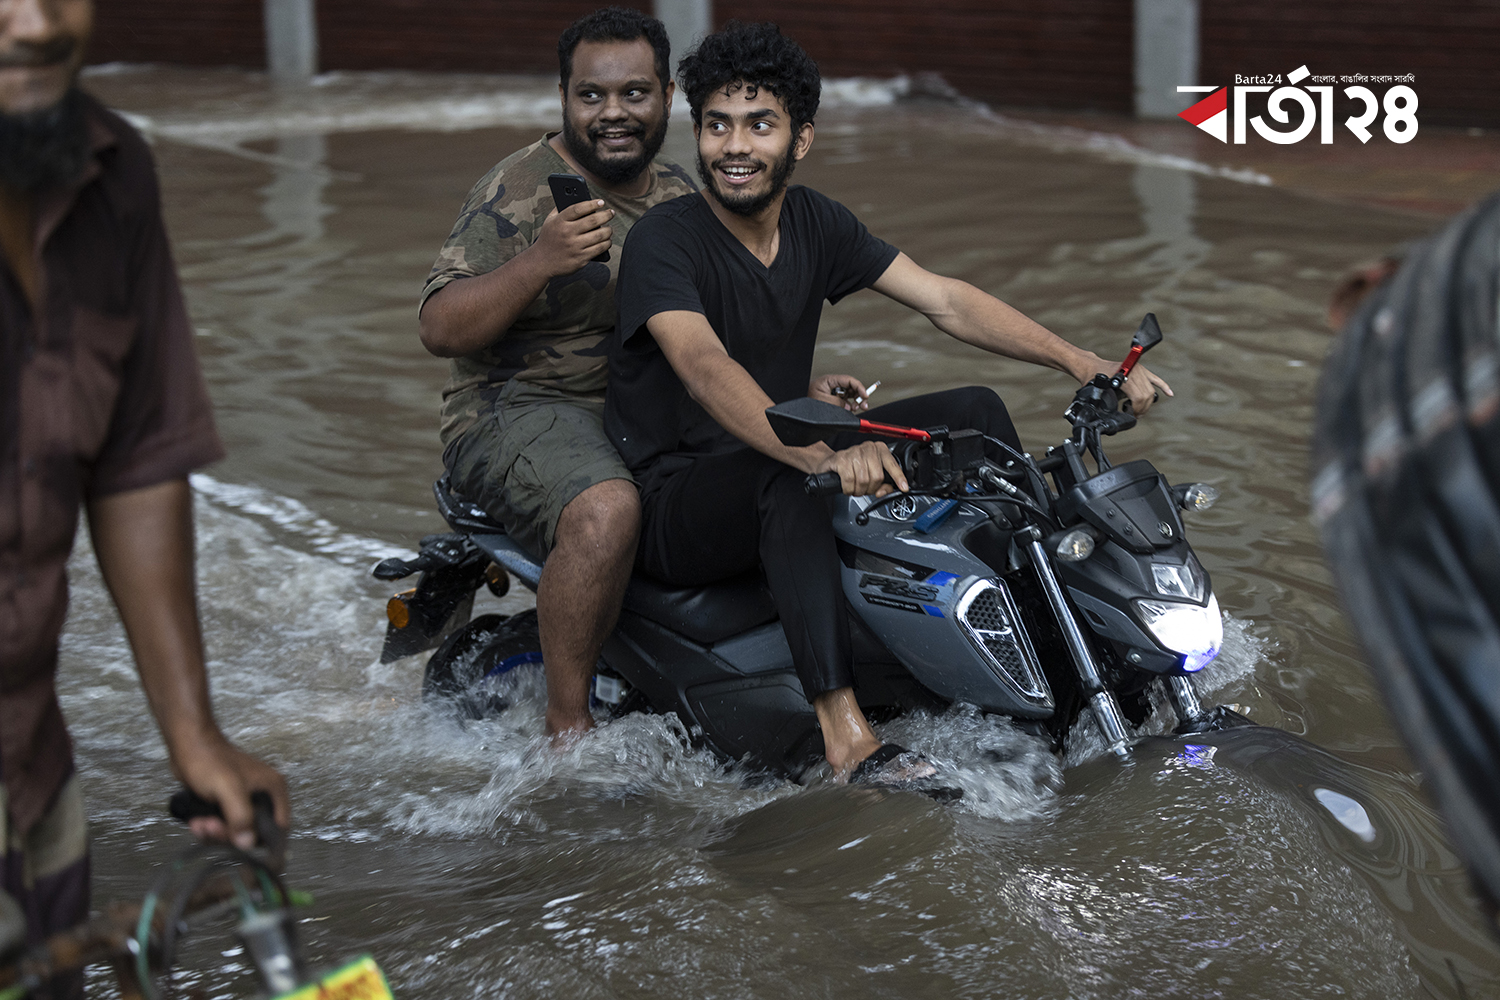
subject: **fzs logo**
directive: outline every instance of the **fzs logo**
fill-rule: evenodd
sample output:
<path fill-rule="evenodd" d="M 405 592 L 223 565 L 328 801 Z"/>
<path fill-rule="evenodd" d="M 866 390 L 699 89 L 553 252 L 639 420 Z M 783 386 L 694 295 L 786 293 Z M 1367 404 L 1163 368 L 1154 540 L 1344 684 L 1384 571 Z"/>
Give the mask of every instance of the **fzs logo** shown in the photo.
<path fill-rule="evenodd" d="M 1334 83 L 1355 84 L 1342 89 L 1345 98 L 1362 103 L 1362 111 L 1345 119 L 1343 124 L 1364 144 L 1372 138 L 1370 127 L 1384 109 L 1382 128 L 1386 137 L 1394 143 L 1409 143 L 1418 133 L 1418 95 L 1404 82 L 1413 82 L 1415 76 L 1312 76 L 1305 64 L 1287 75 L 1283 86 L 1282 76 L 1236 77 L 1235 87 L 1200 86 L 1177 86 L 1178 93 L 1209 93 L 1207 97 L 1180 113 L 1180 117 L 1223 142 L 1229 142 L 1231 130 L 1233 144 L 1246 143 L 1247 94 L 1269 93 L 1265 107 L 1271 119 L 1283 126 L 1291 125 L 1292 117 L 1286 106 L 1293 103 L 1301 110 L 1297 125 L 1288 129 L 1273 127 L 1260 114 L 1248 119 L 1250 125 L 1263 139 L 1278 144 L 1293 144 L 1306 138 L 1320 125 L 1319 140 L 1323 145 L 1334 142 Z M 1363 83 L 1396 83 L 1384 91 L 1382 99 Z M 1295 87 L 1311 76 L 1313 85 Z"/>

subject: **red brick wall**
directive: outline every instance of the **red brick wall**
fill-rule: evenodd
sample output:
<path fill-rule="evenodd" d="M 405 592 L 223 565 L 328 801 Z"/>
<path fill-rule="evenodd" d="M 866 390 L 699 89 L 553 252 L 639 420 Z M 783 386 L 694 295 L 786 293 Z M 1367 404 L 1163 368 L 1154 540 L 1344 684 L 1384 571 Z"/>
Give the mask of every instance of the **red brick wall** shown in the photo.
<path fill-rule="evenodd" d="M 1201 0 L 1201 82 L 1231 84 L 1235 74 L 1286 73 L 1305 63 L 1313 74 L 1417 74 L 1413 87 L 1419 98 L 1418 118 L 1422 123 L 1500 127 L 1500 3 L 1493 0 L 1370 0 L 1310 3 L 1305 0 Z M 1384 85 L 1373 86 L 1377 94 L 1383 93 Z"/>
<path fill-rule="evenodd" d="M 901 72 L 936 71 L 965 93 L 1002 104 L 1129 110 L 1131 99 L 1131 0 L 1052 0 L 1045 4 L 1016 0 L 827 0 L 814 4 L 792 0 L 717 0 L 715 19 L 773 20 L 804 45 L 830 75 L 891 75 Z M 556 38 L 571 20 L 595 6 L 588 0 L 468 0 L 438 5 L 429 0 L 317 0 L 321 69 L 397 68 L 500 72 L 548 72 L 555 68 Z M 260 0 L 112 0 L 100 3 L 94 61 L 122 60 L 260 66 L 264 64 Z M 621 0 L 649 11 L 651 0 Z"/>
<path fill-rule="evenodd" d="M 1130 111 L 1132 92 L 1132 0 L 715 0 L 715 19 L 774 20 L 808 49 L 830 75 L 938 72 L 960 91 L 995 104 Z M 1500 62 L 1500 0 L 1202 0 L 1201 83 L 1231 83 L 1234 74 L 1285 73 L 1305 62 L 1314 73 L 1416 74 L 1422 123 L 1500 126 L 1500 89 L 1494 81 Z M 322 69 L 404 68 L 499 72 L 551 72 L 555 67 L 555 40 L 566 24 L 595 5 L 589 0 L 317 0 Z M 93 62 L 123 60 L 259 67 L 265 64 L 260 0 L 98 0 Z M 621 0 L 647 10 L 651 0 Z"/>
<path fill-rule="evenodd" d="M 560 33 L 581 15 L 606 2 L 548 0 L 452 0 L 441 5 L 430 0 L 317 0 L 321 69 L 408 69 L 514 73 L 555 72 L 557 68 L 556 45 Z M 650 11 L 651 0 L 607 0 L 617 4 Z"/>
<path fill-rule="evenodd" d="M 95 7 L 95 29 L 89 57 L 90 62 L 158 62 L 197 65 L 228 65 L 260 67 L 265 65 L 263 0 L 97 0 Z"/>
<path fill-rule="evenodd" d="M 962 93 L 998 104 L 1130 111 L 1133 103 L 1133 0 L 1047 0 L 848 0 L 716 0 L 715 19 L 771 20 L 805 47 L 827 75 L 888 75 L 935 70 Z"/>

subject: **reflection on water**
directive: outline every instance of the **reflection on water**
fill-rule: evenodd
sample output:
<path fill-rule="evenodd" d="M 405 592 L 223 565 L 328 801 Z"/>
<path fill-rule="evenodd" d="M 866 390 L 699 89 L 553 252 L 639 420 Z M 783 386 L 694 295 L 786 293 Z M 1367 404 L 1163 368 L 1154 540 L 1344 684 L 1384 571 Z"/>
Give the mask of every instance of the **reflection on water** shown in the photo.
<path fill-rule="evenodd" d="M 1150 290 L 1148 296 L 1164 294 L 1170 289 L 1170 282 L 1202 263 L 1210 253 L 1210 245 L 1194 233 L 1193 220 L 1197 208 L 1196 191 L 1197 180 L 1193 173 L 1158 166 L 1140 165 L 1133 169 L 1132 185 L 1140 204 L 1144 233 L 1139 238 L 1145 246 L 1155 246 L 1145 261 L 1147 267 L 1161 270 L 1167 275 L 1166 283 Z"/>
<path fill-rule="evenodd" d="M 635 717 L 608 725 L 560 756 L 544 749 L 539 676 L 519 670 L 511 712 L 467 726 L 419 702 L 421 659 L 377 664 L 386 589 L 363 576 L 367 565 L 440 527 L 427 490 L 438 468 L 435 410 L 446 369 L 416 342 L 414 298 L 467 189 L 495 160 L 539 136 L 555 99 L 538 81 L 349 75 L 325 79 L 303 106 L 286 109 L 252 76 L 141 71 L 94 78 L 92 85 L 152 122 L 170 227 L 230 459 L 197 478 L 201 595 L 219 714 L 231 736 L 286 769 L 298 812 L 291 881 L 319 899 L 307 933 L 317 962 L 373 949 L 402 997 L 1124 997 L 1484 996 L 1500 992 L 1496 950 L 1475 916 L 1460 870 L 1418 788 L 1342 622 L 1306 516 L 1305 446 L 1328 286 L 1349 263 L 1425 231 L 1427 223 L 1298 199 L 1278 190 L 1090 141 L 1087 132 L 1031 128 L 968 106 L 894 102 L 893 87 L 847 86 L 820 116 L 817 141 L 795 178 L 832 194 L 920 263 L 982 286 L 1105 357 L 1121 356 L 1143 311 L 1157 312 L 1167 336 L 1148 361 L 1178 393 L 1109 449 L 1116 461 L 1149 456 L 1172 479 L 1210 481 L 1224 496 L 1188 526 L 1226 614 L 1225 652 L 1202 676 L 1207 695 L 1276 728 L 1183 743 L 1153 737 L 1124 766 L 1101 757 L 1087 724 L 1064 762 L 1005 723 L 964 710 L 891 722 L 886 734 L 943 760 L 967 790 L 960 809 L 829 785 L 763 784 L 693 747 L 673 720 Z M 94 814 L 101 899 L 138 894 L 177 836 L 156 811 L 169 789 L 124 645 L 94 568 L 80 553 L 61 685 Z M 892 398 L 976 380 L 999 387 L 1033 451 L 1063 438 L 1067 380 L 976 352 L 935 334 L 924 320 L 870 293 L 825 312 L 818 366 L 883 381 Z M 209 993 L 222 958 L 218 941 L 201 955 Z M 529 601 L 519 593 L 476 609 L 515 612 Z"/>
<path fill-rule="evenodd" d="M 263 212 L 271 227 L 263 236 L 267 241 L 285 238 L 301 241 L 316 241 L 324 236 L 323 218 L 335 209 L 323 203 L 322 196 L 331 179 L 324 165 L 328 142 L 323 135 L 312 134 L 280 137 L 276 139 L 276 163 L 273 180 L 261 192 L 264 198 Z"/>

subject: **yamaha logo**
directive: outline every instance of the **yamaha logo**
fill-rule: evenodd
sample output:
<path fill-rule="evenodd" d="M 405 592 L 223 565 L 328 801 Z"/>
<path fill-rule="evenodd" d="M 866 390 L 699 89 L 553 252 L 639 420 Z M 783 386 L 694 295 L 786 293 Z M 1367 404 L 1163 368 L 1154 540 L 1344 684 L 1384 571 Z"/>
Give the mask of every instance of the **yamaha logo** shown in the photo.
<path fill-rule="evenodd" d="M 906 495 L 888 505 L 888 510 L 894 518 L 904 521 L 911 520 L 917 513 L 918 501 L 914 496 Z"/>

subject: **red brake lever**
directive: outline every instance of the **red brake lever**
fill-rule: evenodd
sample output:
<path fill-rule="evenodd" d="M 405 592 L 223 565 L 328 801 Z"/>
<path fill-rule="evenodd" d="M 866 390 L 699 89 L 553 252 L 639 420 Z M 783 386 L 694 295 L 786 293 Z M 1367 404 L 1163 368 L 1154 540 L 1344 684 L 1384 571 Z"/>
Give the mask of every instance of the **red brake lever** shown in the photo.
<path fill-rule="evenodd" d="M 860 429 L 865 432 L 881 436 L 918 441 L 930 441 L 932 436 L 928 431 L 912 428 L 875 422 L 860 418 Z"/>

